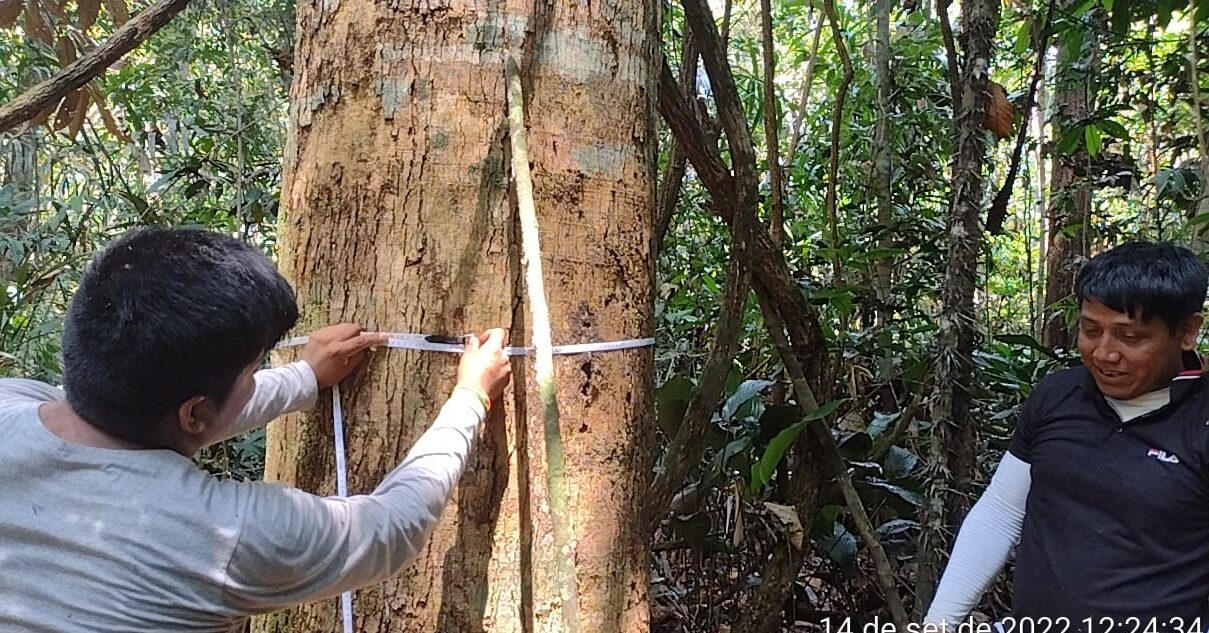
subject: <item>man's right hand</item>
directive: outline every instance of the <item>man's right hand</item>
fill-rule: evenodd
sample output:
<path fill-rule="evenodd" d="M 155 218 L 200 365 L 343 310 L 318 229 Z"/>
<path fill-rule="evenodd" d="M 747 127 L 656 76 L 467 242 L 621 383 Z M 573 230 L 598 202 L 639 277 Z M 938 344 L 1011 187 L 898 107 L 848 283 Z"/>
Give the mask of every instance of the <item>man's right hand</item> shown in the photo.
<path fill-rule="evenodd" d="M 485 393 L 493 402 L 499 400 L 511 377 L 511 363 L 504 349 L 506 333 L 504 329 L 496 328 L 477 335 L 467 337 L 465 348 L 459 367 L 457 384 Z"/>

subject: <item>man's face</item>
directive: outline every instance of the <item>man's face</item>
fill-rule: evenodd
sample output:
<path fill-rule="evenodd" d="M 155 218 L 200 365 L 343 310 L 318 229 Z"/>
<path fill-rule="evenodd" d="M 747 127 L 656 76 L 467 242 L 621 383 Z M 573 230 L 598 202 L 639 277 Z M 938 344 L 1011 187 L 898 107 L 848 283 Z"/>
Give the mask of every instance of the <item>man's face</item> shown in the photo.
<path fill-rule="evenodd" d="M 1161 319 L 1138 320 L 1125 313 L 1116 311 L 1097 301 L 1087 300 L 1080 305 L 1078 347 L 1084 364 L 1092 374 L 1097 386 L 1106 397 L 1122 400 L 1129 400 L 1164 387 L 1183 369 L 1182 352 L 1193 349 L 1203 318 L 1199 313 L 1192 315 L 1173 333 Z"/>

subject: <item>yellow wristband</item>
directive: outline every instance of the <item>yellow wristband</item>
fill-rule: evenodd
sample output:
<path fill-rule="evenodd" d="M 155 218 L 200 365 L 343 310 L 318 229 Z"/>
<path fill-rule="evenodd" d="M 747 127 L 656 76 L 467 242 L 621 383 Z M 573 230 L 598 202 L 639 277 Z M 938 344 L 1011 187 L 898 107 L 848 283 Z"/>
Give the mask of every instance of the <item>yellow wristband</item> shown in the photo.
<path fill-rule="evenodd" d="M 477 397 L 484 408 L 488 413 L 491 409 L 491 401 L 487 393 L 476 387 L 468 385 L 462 385 L 460 384 L 455 387 L 455 391 L 461 389 L 469 392 Z"/>

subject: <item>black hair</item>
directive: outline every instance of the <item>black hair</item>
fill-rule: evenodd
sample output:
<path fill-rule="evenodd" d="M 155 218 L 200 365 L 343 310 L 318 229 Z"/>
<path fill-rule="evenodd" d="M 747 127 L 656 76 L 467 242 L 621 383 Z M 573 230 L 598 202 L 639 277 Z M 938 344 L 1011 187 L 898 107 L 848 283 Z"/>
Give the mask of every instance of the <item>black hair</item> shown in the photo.
<path fill-rule="evenodd" d="M 181 227 L 133 230 L 116 240 L 92 259 L 69 306 L 63 338 L 63 382 L 67 400 L 76 413 L 97 428 L 148 447 L 163 447 L 165 426 L 182 403 L 201 394 L 223 405 L 240 373 L 272 347 L 299 319 L 294 291 L 266 257 L 251 246 L 223 234 Z"/>
<path fill-rule="evenodd" d="M 1121 245 L 1094 257 L 1079 271 L 1074 290 L 1080 303 L 1090 300 L 1098 301 L 1113 310 L 1125 313 L 1143 322 L 1158 317 L 1174 333 L 1189 316 L 1202 310 L 1209 282 L 1209 271 L 1193 252 L 1187 248 L 1166 242 L 1157 243 L 1135 241 Z"/>

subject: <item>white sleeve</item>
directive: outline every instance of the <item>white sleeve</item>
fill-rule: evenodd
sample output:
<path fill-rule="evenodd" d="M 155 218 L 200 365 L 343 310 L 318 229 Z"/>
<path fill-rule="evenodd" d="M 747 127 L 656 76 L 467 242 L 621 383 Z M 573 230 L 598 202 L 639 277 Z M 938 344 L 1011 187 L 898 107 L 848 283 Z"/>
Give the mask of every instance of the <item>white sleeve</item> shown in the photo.
<path fill-rule="evenodd" d="M 960 529 L 949 561 L 932 603 L 924 619 L 924 623 L 942 625 L 949 631 L 969 615 L 1007 560 L 1012 548 L 1019 542 L 1031 480 L 1030 465 L 1008 452 L 1004 456 L 985 492 L 970 511 Z"/>
<path fill-rule="evenodd" d="M 253 395 L 228 433 L 215 442 L 221 442 L 253 429 L 263 426 L 272 420 L 285 414 L 300 411 L 313 407 L 317 399 L 318 387 L 314 372 L 306 361 L 297 361 L 280 367 L 258 371 L 254 374 L 255 388 Z"/>
<path fill-rule="evenodd" d="M 325 598 L 386 579 L 413 561 L 420 553 L 456 486 L 485 412 L 476 396 L 458 389 L 445 404 L 431 428 L 422 435 L 405 458 L 371 494 L 343 498 L 335 497 L 321 498 L 286 486 L 257 483 L 244 483 L 243 526 L 225 573 L 227 606 L 243 614 L 263 613 L 293 604 Z"/>

